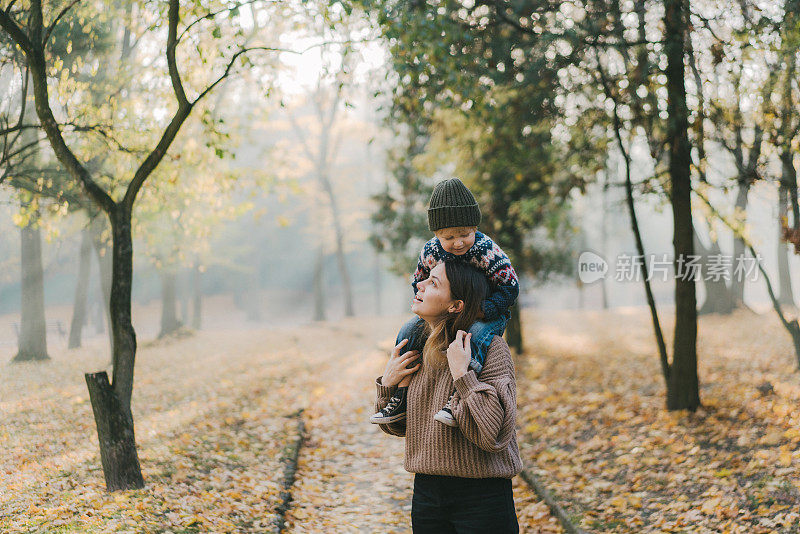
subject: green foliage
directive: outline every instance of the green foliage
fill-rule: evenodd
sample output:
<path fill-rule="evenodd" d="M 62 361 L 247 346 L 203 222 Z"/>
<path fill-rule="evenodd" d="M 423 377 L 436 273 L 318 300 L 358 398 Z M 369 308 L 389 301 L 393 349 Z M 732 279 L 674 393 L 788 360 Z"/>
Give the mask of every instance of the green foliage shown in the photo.
<path fill-rule="evenodd" d="M 427 230 L 423 225 L 427 195 L 434 182 L 453 173 L 466 182 L 478 199 L 485 219 L 481 227 L 507 251 L 518 270 L 544 277 L 553 272 L 569 272 L 574 230 L 569 221 L 569 194 L 575 189 L 582 190 L 603 160 L 605 131 L 575 124 L 563 125 L 564 110 L 556 104 L 562 89 L 560 71 L 572 62 L 575 49 L 568 41 L 573 32 L 567 18 L 545 13 L 550 5 L 533 3 L 512 6 L 519 9 L 512 16 L 488 6 L 455 1 L 425 2 L 366 1 L 361 3 L 377 16 L 391 53 L 395 81 L 388 121 L 398 130 L 411 130 L 416 145 L 398 146 L 391 157 L 397 190 L 378 197 L 379 209 L 374 220 L 385 228 L 373 240 L 380 251 L 391 248 L 396 271 L 406 272 L 405 255 L 414 232 Z M 562 136 L 553 136 L 556 124 L 562 124 Z M 512 21 L 527 20 L 523 29 Z M 410 152 L 402 156 L 396 153 L 405 147 Z"/>
<path fill-rule="evenodd" d="M 426 211 L 428 200 L 433 189 L 430 183 L 422 180 L 414 164 L 414 158 L 420 155 L 425 141 L 418 132 L 411 128 L 405 128 L 405 142 L 390 149 L 387 160 L 395 182 L 381 193 L 372 197 L 377 207 L 371 218 L 375 228 L 369 240 L 377 251 L 384 253 L 390 258 L 390 271 L 403 276 L 414 270 L 421 246 L 426 241 L 429 234 Z M 400 128 L 399 135 L 403 133 Z"/>
<path fill-rule="evenodd" d="M 21 202 L 20 212 L 15 215 L 16 224 L 23 226 L 41 213 L 49 213 L 50 217 L 40 218 L 40 223 L 47 231 L 48 238 L 57 233 L 56 221 L 70 212 L 90 205 L 82 187 L 69 178 L 55 158 L 43 133 L 37 128 L 38 118 L 34 110 L 32 83 L 29 78 L 26 95 L 24 62 L 20 50 L 11 45 L 5 32 L 0 32 L 0 76 L 13 80 L 4 94 L 0 94 L 0 129 L 15 126 L 21 120 L 22 125 L 33 126 L 0 138 L 0 165 L 6 180 L 0 179 L 16 190 Z M 109 15 L 113 10 L 97 13 L 82 5 L 77 5 L 64 13 L 52 30 L 47 41 L 46 54 L 49 76 L 60 92 L 67 93 L 85 84 L 96 73 L 90 57 L 100 60 L 114 52 L 113 29 L 109 24 Z M 69 136 L 71 130 L 90 127 L 90 116 L 79 116 L 66 127 Z M 58 4 L 52 8 L 57 13 L 65 6 Z M 21 115 L 25 103 L 24 116 Z"/>

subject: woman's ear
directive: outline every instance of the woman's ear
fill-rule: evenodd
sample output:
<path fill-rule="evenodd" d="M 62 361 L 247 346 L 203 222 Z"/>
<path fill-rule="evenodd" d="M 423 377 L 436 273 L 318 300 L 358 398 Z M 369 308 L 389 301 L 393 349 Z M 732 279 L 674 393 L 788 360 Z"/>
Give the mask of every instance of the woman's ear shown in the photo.
<path fill-rule="evenodd" d="M 455 300 L 450 306 L 448 309 L 449 314 L 450 313 L 459 313 L 463 310 L 464 306 L 464 302 L 461 300 Z"/>

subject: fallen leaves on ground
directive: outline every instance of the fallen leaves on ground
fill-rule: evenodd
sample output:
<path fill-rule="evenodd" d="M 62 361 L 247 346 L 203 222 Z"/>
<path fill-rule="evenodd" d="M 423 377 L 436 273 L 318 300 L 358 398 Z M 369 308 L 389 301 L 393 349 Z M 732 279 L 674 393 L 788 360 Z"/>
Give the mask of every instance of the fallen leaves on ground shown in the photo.
<path fill-rule="evenodd" d="M 141 343 L 137 356 L 133 407 L 139 454 L 146 486 L 140 490 L 107 493 L 100 464 L 96 432 L 83 374 L 105 368 L 105 340 L 99 339 L 80 350 L 51 350 L 52 361 L 6 365 L 0 389 L 0 532 L 106 532 L 274 532 L 288 456 L 299 435 L 295 412 L 304 407 L 307 439 L 301 451 L 285 532 L 409 532 L 413 475 L 403 470 L 404 440 L 385 434 L 368 422 L 375 396 L 373 381 L 383 370 L 395 331 L 403 323 L 403 317 L 381 317 L 266 329 L 200 331 L 195 336 Z M 523 532 L 561 532 L 547 510 L 520 479 L 515 479 L 515 499 Z"/>
<path fill-rule="evenodd" d="M 58 527 L 59 532 L 151 532 L 179 531 L 252 532 L 270 530 L 282 487 L 283 451 L 296 439 L 297 423 L 289 416 L 304 400 L 290 374 L 299 370 L 295 336 L 290 332 L 281 334 L 258 331 L 218 331 L 172 342 L 154 343 L 139 350 L 133 405 L 139 452 L 146 488 L 107 494 L 100 464 L 96 431 L 82 373 L 104 367 L 101 346 L 56 353 L 50 362 L 9 365 L 2 384 L 3 427 L 0 433 L 0 487 L 0 532 L 50 531 Z"/>
<path fill-rule="evenodd" d="M 789 336 L 772 314 L 758 315 L 744 309 L 729 316 L 700 317 L 698 347 L 701 408 L 696 412 L 666 410 L 664 385 L 648 310 L 641 308 L 603 311 L 526 312 L 523 317 L 528 351 L 520 359 L 519 396 L 522 454 L 578 524 L 594 532 L 711 532 L 751 534 L 800 532 L 800 381 Z M 672 332 L 671 310 L 661 310 L 664 332 Z"/>

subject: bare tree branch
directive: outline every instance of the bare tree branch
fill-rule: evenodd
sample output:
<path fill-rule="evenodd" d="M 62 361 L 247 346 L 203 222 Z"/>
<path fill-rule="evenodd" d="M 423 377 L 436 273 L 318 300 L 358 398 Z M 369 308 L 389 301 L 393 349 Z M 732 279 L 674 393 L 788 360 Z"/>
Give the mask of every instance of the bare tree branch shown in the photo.
<path fill-rule="evenodd" d="M 0 10 L 0 25 L 8 32 L 11 37 L 24 51 L 27 59 L 27 64 L 33 81 L 36 110 L 41 124 L 59 161 L 63 164 L 67 171 L 82 183 L 92 197 L 107 213 L 111 213 L 115 210 L 116 206 L 113 200 L 97 183 L 93 181 L 87 170 L 79 161 L 66 144 L 49 104 L 49 99 L 44 51 L 37 38 L 32 40 L 8 17 L 6 13 Z M 40 0 L 34 0 L 31 5 L 31 14 L 29 22 L 29 27 L 32 35 L 41 35 L 42 29 L 42 16 Z"/>
<path fill-rule="evenodd" d="M 136 171 L 127 189 L 122 202 L 124 209 L 131 211 L 137 194 L 144 182 L 163 158 L 172 142 L 177 135 L 184 121 L 188 118 L 194 104 L 187 100 L 182 84 L 176 61 L 175 54 L 177 43 L 177 27 L 179 20 L 179 0 L 170 0 L 168 15 L 168 32 L 166 52 L 168 67 L 175 95 L 178 102 L 178 108 L 155 148 L 151 151 Z"/>
<path fill-rule="evenodd" d="M 178 102 L 179 108 L 183 108 L 189 105 L 176 63 L 177 33 L 177 27 L 179 20 L 179 2 L 176 0 L 170 0 L 168 15 L 168 35 L 166 53 L 169 73 L 171 80 L 172 86 Z"/>
<path fill-rule="evenodd" d="M 41 140 L 39 138 L 24 145 L 13 151 L 6 152 L 3 156 L 3 162 L 8 162 L 14 158 L 21 155 L 26 151 L 40 144 Z M 18 163 L 22 163 L 27 156 L 22 158 L 22 160 Z M 12 167 L 18 164 L 12 165 Z"/>
<path fill-rule="evenodd" d="M 13 3 L 6 10 L 0 9 L 0 25 L 8 34 L 15 43 L 16 43 L 27 53 L 33 49 L 32 44 L 28 36 L 16 22 L 10 17 L 10 8 Z"/>
<path fill-rule="evenodd" d="M 69 4 L 64 7 L 57 16 L 48 27 L 43 38 L 43 45 L 46 45 L 49 39 L 52 32 L 61 18 L 75 5 L 82 0 L 72 0 Z"/>
<path fill-rule="evenodd" d="M 177 41 L 180 42 L 186 33 L 195 25 L 205 20 L 212 19 L 221 14 L 248 5 L 259 3 L 279 3 L 278 0 L 250 0 L 219 10 L 215 12 L 211 12 L 195 20 L 188 24 L 177 38 Z M 254 25 L 256 22 L 254 18 Z"/>
<path fill-rule="evenodd" d="M 19 123 L 14 126 L 9 127 L 0 129 L 0 135 L 5 135 L 26 129 L 39 128 L 39 124 L 19 124 Z"/>
<path fill-rule="evenodd" d="M 366 39 L 362 40 L 330 41 L 313 44 L 301 50 L 297 50 L 264 46 L 250 47 L 244 47 L 238 50 L 231 58 L 228 62 L 222 75 L 208 86 L 190 103 L 194 105 L 198 102 L 208 93 L 212 90 L 222 81 L 229 76 L 235 62 L 239 57 L 252 51 L 266 51 L 288 53 L 301 55 L 317 47 L 326 46 L 333 44 L 347 44 L 369 42 L 373 39 Z"/>

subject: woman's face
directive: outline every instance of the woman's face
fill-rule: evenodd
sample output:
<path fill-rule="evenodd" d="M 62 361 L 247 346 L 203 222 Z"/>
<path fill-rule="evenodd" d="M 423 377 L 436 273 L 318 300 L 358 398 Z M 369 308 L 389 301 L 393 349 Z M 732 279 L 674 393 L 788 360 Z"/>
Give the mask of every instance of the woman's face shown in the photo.
<path fill-rule="evenodd" d="M 411 311 L 423 319 L 429 322 L 449 312 L 457 312 L 463 309 L 463 301 L 455 300 L 451 297 L 450 285 L 446 275 L 445 263 L 439 263 L 432 269 L 428 278 L 417 284 L 417 293 L 412 302 Z"/>

